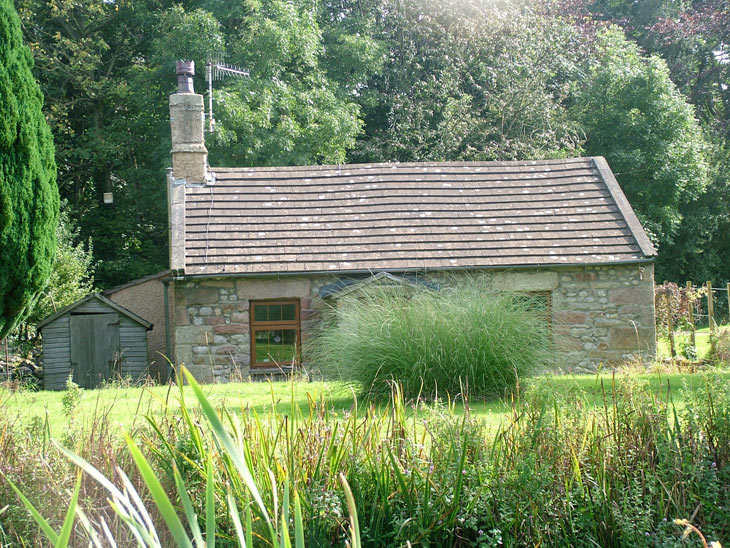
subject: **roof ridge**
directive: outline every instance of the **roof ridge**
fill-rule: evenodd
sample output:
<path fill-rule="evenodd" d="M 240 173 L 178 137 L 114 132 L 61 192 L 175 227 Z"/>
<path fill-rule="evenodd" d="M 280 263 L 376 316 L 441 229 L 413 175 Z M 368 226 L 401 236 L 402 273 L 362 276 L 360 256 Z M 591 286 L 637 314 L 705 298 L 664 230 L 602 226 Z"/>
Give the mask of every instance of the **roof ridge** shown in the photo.
<path fill-rule="evenodd" d="M 248 171 L 280 171 L 333 170 L 388 168 L 394 169 L 404 167 L 491 167 L 512 166 L 523 167 L 541 165 L 565 165 L 575 163 L 587 163 L 591 162 L 591 157 L 573 157 L 571 158 L 532 160 L 505 160 L 483 161 L 451 161 L 393 162 L 379 162 L 346 164 L 321 164 L 286 166 L 250 166 L 228 167 L 209 167 L 213 171 L 235 171 L 239 170 Z"/>

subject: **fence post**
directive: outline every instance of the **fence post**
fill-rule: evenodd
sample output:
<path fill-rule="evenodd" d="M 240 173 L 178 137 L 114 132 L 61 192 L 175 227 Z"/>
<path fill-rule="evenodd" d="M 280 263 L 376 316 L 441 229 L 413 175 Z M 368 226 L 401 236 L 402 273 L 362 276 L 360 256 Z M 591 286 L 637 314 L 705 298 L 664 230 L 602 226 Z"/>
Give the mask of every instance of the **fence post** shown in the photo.
<path fill-rule="evenodd" d="M 690 338 L 692 347 L 696 347 L 695 325 L 694 318 L 694 301 L 690 300 L 689 296 L 692 291 L 692 281 L 686 282 L 686 287 L 688 298 L 688 321 L 690 325 Z"/>
<path fill-rule="evenodd" d="M 708 317 L 710 334 L 713 334 L 715 329 L 714 312 L 714 306 L 712 290 L 712 281 L 707 281 L 706 285 L 707 289 L 708 311 Z"/>
<path fill-rule="evenodd" d="M 672 314 L 672 309 L 670 300 L 668 295 L 664 295 L 665 305 L 668 311 L 667 316 L 667 324 L 668 334 L 670 345 L 670 354 L 672 359 L 676 358 L 676 349 L 674 333 L 674 328 Z"/>

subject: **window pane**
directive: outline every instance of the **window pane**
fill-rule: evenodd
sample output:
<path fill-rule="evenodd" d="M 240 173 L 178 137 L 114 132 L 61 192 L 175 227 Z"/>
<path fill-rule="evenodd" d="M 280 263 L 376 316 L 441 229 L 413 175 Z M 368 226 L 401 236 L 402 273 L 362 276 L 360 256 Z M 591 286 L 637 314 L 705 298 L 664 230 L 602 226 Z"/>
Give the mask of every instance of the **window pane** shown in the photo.
<path fill-rule="evenodd" d="M 254 305 L 254 321 L 259 322 L 268 320 L 267 310 L 268 310 L 266 305 Z"/>
<path fill-rule="evenodd" d="M 296 316 L 296 304 L 286 304 L 282 306 L 282 320 L 291 321 L 295 320 Z"/>
<path fill-rule="evenodd" d="M 255 355 L 254 359 L 256 363 L 276 364 L 291 363 L 296 359 L 296 330 L 291 329 L 277 330 L 255 330 Z"/>
<path fill-rule="evenodd" d="M 268 311 L 268 321 L 282 321 L 282 305 L 267 305 Z"/>

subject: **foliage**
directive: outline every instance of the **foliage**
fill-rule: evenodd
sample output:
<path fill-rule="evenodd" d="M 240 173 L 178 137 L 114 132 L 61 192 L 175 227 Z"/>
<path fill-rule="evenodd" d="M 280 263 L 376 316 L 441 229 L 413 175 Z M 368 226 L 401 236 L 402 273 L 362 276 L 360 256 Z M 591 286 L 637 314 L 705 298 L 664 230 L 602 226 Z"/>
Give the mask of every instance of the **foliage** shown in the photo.
<path fill-rule="evenodd" d="M 55 312 L 73 303 L 92 292 L 94 288 L 94 277 L 93 250 L 90 240 L 87 244 L 79 240 L 79 228 L 75 226 L 66 209 L 62 208 L 56 231 L 57 246 L 54 258 L 52 271 L 46 287 L 25 323 L 34 325 Z"/>
<path fill-rule="evenodd" d="M 358 105 L 342 86 L 329 77 L 323 65 L 325 48 L 317 18 L 317 3 L 307 0 L 288 2 L 281 0 L 262 0 L 250 3 L 250 11 L 241 22 L 241 33 L 230 47 L 229 58 L 247 69 L 252 76 L 230 82 L 216 93 L 218 125 L 211 150 L 212 162 L 217 165 L 297 165 L 317 163 L 344 163 L 346 151 L 354 146 L 356 136 L 361 130 Z"/>
<path fill-rule="evenodd" d="M 329 326 L 316 336 L 305 351 L 314 365 L 323 369 L 325 373 L 359 383 L 362 393 L 376 397 L 390 394 L 390 382 L 400 383 L 407 398 L 432 398 L 440 394 L 467 393 L 478 396 L 502 397 L 506 389 L 514 387 L 519 377 L 526 376 L 546 366 L 549 359 L 547 319 L 533 309 L 534 303 L 518 296 L 494 291 L 482 280 L 476 279 L 469 283 L 438 291 L 383 288 L 365 292 L 343 300 L 324 323 Z"/>
<path fill-rule="evenodd" d="M 730 42 L 730 14 L 723 0 L 697 0 L 690 2 L 678 2 L 671 0 L 650 0 L 639 2 L 627 0 L 598 1 L 594 0 L 562 0 L 559 11 L 572 19 L 585 37 L 591 37 L 602 24 L 618 24 L 630 38 L 649 54 L 660 56 L 667 64 L 671 80 L 693 106 L 709 145 L 708 160 L 710 171 L 707 191 L 696 200 L 681 207 L 682 221 L 672 244 L 664 243 L 658 263 L 659 274 L 666 279 L 686 280 L 697 279 L 718 279 L 730 250 L 728 210 L 730 206 L 728 159 L 728 138 L 730 134 L 730 88 L 726 84 L 730 76 L 728 49 Z"/>
<path fill-rule="evenodd" d="M 689 314 L 696 306 L 697 301 L 706 293 L 706 288 L 692 288 L 680 287 L 671 281 L 655 287 L 655 316 L 658 335 L 667 338 L 670 342 L 671 357 L 676 357 L 675 334 L 678 329 L 685 328 L 692 328 L 689 319 Z"/>
<path fill-rule="evenodd" d="M 727 45 L 730 41 L 730 18 L 722 0 L 672 1 L 516 0 L 417 1 L 413 0 L 253 0 L 232 4 L 215 0 L 165 1 L 17 0 L 17 6 L 36 61 L 35 74 L 46 97 L 45 112 L 55 137 L 61 190 L 84 242 L 92 238 L 97 283 L 104 288 L 163 269 L 167 261 L 164 167 L 169 164 L 168 94 L 174 89 L 173 65 L 176 57 L 194 57 L 199 67 L 195 88 L 203 91 L 202 67 L 209 57 L 218 56 L 251 72 L 250 78 L 216 81 L 217 133 L 207 139 L 213 165 L 265 165 L 386 161 L 485 160 L 526 159 L 588 154 L 606 155 L 635 210 L 661 248 L 656 271 L 660 279 L 717 279 L 730 255 L 730 153 L 730 95 Z M 628 37 L 601 27 L 610 23 L 619 24 Z M 103 205 L 102 193 L 113 192 L 114 205 Z"/>
<path fill-rule="evenodd" d="M 292 547 L 291 532 L 296 548 L 305 548 L 303 512 L 298 490 L 285 480 L 283 485 L 282 508 L 277 508 L 278 488 L 272 469 L 268 470 L 268 483 L 256 484 L 250 461 L 251 447 L 246 450 L 242 432 L 235 421 L 230 422 L 230 415 L 221 417 L 205 396 L 203 390 L 189 373 L 185 372 L 186 380 L 190 383 L 199 402 L 209 430 L 210 451 L 201 462 L 204 475 L 204 511 L 198 514 L 193 504 L 200 505 L 199 499 L 191 499 L 188 485 L 173 460 L 166 463 L 162 470 L 169 472 L 174 481 L 176 500 L 181 503 L 185 521 L 184 525 L 163 486 L 164 476 L 156 472 L 133 439 L 125 434 L 127 449 L 156 508 L 176 545 L 182 548 L 212 546 L 216 545 L 216 512 L 223 499 L 228 513 L 226 517 L 233 529 L 226 537 L 242 548 L 253 545 L 254 528 L 252 506 L 257 515 L 258 527 L 265 531 L 255 535 L 267 541 L 274 548 Z M 164 536 L 160 535 L 144 502 L 125 472 L 118 470 L 123 485 L 119 488 L 86 460 L 69 450 L 59 446 L 60 450 L 81 469 L 60 533 L 56 533 L 34 506 L 10 480 L 10 485 L 33 516 L 45 534 L 57 548 L 66 548 L 74 522 L 77 518 L 92 546 L 100 548 L 107 542 L 116 546 L 116 540 L 104 520 L 98 525 L 89 520 L 78 501 L 83 471 L 100 484 L 111 496 L 112 506 L 140 547 L 161 548 L 168 545 Z M 352 492 L 343 474 L 339 475 L 349 513 L 349 535 L 352 548 L 360 548 L 360 531 Z M 265 503 L 258 485 L 270 485 L 274 506 L 272 515 Z M 184 406 L 183 413 L 188 428 L 197 429 Z M 159 433 L 163 449 L 169 443 L 153 422 L 153 428 Z M 241 521 L 241 510 L 245 516 L 245 525 Z M 199 444 L 198 449 L 204 451 L 208 449 Z M 290 514 L 294 527 L 290 530 Z M 233 432 L 226 430 L 232 425 Z M 221 472 L 215 471 L 222 465 Z"/>
<path fill-rule="evenodd" d="M 707 185 L 706 144 L 692 108 L 671 81 L 666 64 L 660 57 L 642 57 L 637 46 L 626 39 L 618 28 L 613 27 L 599 33 L 596 44 L 596 55 L 591 58 L 585 83 L 576 93 L 573 115 L 586 133 L 585 149 L 589 154 L 605 156 L 629 201 L 636 211 L 643 225 L 652 236 L 660 251 L 657 276 L 671 278 L 671 264 L 665 268 L 661 260 L 664 247 L 674 243 L 683 219 L 683 210 L 703 193 Z"/>
<path fill-rule="evenodd" d="M 74 382 L 72 374 L 70 374 L 66 382 L 66 389 L 64 392 L 61 400 L 64 414 L 69 421 L 75 420 L 77 409 L 83 395 L 83 389 L 79 387 L 79 385 Z"/>
<path fill-rule="evenodd" d="M 707 358 L 710 362 L 726 364 L 730 362 L 730 328 L 726 327 L 721 327 L 710 333 L 710 349 Z"/>
<path fill-rule="evenodd" d="M 164 545 L 184 545 L 170 537 L 237 545 L 240 529 L 232 509 L 238 514 L 243 535 L 275 543 L 301 523 L 301 537 L 312 546 L 342 545 L 356 527 L 348 517 L 357 515 L 361 544 L 368 547 L 419 545 L 446 546 L 624 546 L 679 547 L 689 545 L 682 537 L 684 527 L 673 524 L 674 516 L 693 516 L 691 522 L 712 540 L 729 538 L 730 468 L 730 387 L 719 377 L 692 378 L 703 386 L 683 395 L 687 404 L 681 411 L 640 382 L 591 379 L 589 392 L 559 393 L 544 381 L 516 394 L 498 432 L 488 432 L 468 410 L 458 414 L 456 405 L 405 405 L 399 387 L 394 385 L 389 402 L 380 408 L 354 402 L 348 413 L 334 413 L 331 401 L 310 399 L 308 405 L 288 414 L 265 412 L 214 410 L 196 384 L 192 401 L 181 387 L 176 394 L 183 406 L 150 421 L 149 427 L 128 437 L 123 449 L 105 444 L 107 428 L 96 423 L 97 436 L 70 437 L 74 451 L 101 473 L 64 451 L 90 474 L 81 480 L 87 501 L 80 503 L 89 520 L 77 522 L 74 544 L 89 545 L 84 530 L 104 519 L 118 543 L 134 540 L 126 532 L 142 523 L 134 517 L 125 525 L 101 500 L 111 494 L 120 510 L 150 511 L 143 530 L 159 536 Z M 37 492 L 47 483 L 39 480 L 58 470 L 70 494 L 77 480 L 57 446 L 43 443 L 44 459 L 52 469 L 43 471 L 21 440 L 41 452 L 42 428 L 32 437 L 2 427 L 2 473 L 34 498 L 28 501 L 40 508 Z M 42 506 L 53 535 L 62 527 L 70 498 L 59 484 Z M 14 520 L 4 522 L 12 540 L 22 507 L 1 477 L 0 493 L 4 493 Z M 114 454 L 122 472 L 115 473 L 113 463 L 99 457 Z M 339 478 L 344 476 L 351 487 L 351 501 Z M 117 487 L 126 475 L 125 491 Z M 202 412 L 192 409 L 200 401 Z"/>
<path fill-rule="evenodd" d="M 80 228 L 81 241 L 93 240 L 97 279 L 106 287 L 161 270 L 166 262 L 167 231 L 164 168 L 169 162 L 169 112 L 167 106 L 167 92 L 174 84 L 171 61 L 168 74 L 148 63 L 157 25 L 156 3 L 139 0 L 121 2 L 20 0 L 17 4 L 27 41 L 31 44 L 36 62 L 35 72 L 46 98 L 45 110 L 56 141 L 59 191 L 70 204 L 70 216 Z M 105 192 L 113 193 L 114 203 L 106 206 L 101 198 Z"/>
<path fill-rule="evenodd" d="M 39 294 L 45 286 L 50 273 L 55 244 L 54 230 L 57 220 L 59 207 L 52 135 L 42 113 L 43 96 L 32 74 L 33 60 L 29 48 L 23 44 L 20 22 L 11 0 L 1 0 L 0 5 L 0 340 L 4 338 L 31 310 Z"/>
<path fill-rule="evenodd" d="M 367 130 L 350 156 L 355 161 L 411 161 L 524 159 L 566 156 L 580 152 L 580 131 L 567 117 L 562 102 L 570 88 L 569 82 L 582 48 L 570 26 L 559 18 L 542 16 L 527 2 L 508 3 L 495 1 L 480 2 L 404 1 L 385 0 L 373 3 L 373 35 L 388 48 L 383 70 L 374 75 L 360 93 Z"/>

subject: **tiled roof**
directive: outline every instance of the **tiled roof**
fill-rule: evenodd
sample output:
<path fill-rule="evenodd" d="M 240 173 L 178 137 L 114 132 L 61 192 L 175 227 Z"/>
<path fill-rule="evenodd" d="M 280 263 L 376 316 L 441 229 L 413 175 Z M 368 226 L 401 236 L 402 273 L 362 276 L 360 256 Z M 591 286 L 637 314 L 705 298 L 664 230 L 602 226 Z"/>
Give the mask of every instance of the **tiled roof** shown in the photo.
<path fill-rule="evenodd" d="M 405 163 L 267 168 L 213 168 L 215 184 L 185 188 L 185 274 L 376 271 L 595 264 L 640 261 L 656 253 L 602 157 L 522 162 Z"/>

